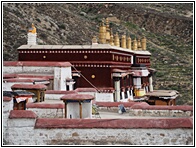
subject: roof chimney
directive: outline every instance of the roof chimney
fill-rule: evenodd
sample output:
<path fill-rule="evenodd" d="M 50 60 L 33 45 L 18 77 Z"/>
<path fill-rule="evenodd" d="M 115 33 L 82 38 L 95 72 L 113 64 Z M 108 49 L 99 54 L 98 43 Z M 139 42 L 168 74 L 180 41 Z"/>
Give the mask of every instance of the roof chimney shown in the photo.
<path fill-rule="evenodd" d="M 36 39 L 37 33 L 36 34 L 36 29 L 33 23 L 32 22 L 32 26 L 29 30 L 28 34 L 28 38 L 27 45 L 37 45 Z"/>

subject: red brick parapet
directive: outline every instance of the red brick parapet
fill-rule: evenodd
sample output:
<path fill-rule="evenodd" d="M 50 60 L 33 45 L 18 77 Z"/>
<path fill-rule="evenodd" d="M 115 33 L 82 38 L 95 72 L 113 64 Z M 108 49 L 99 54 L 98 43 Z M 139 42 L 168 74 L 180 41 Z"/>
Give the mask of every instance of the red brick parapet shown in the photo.
<path fill-rule="evenodd" d="M 12 100 L 12 97 L 4 96 L 3 97 L 3 101 L 8 102 Z"/>
<path fill-rule="evenodd" d="M 9 117 L 10 119 L 17 118 L 35 118 L 33 119 L 37 118 L 37 116 L 33 111 L 27 110 L 11 110 L 10 113 Z"/>
<path fill-rule="evenodd" d="M 124 128 L 122 129 L 139 128 L 144 128 L 142 129 L 151 128 L 166 129 L 185 128 L 193 128 L 192 118 L 162 118 L 134 119 L 64 119 L 60 118 L 56 119 L 48 118 L 41 118 L 36 120 L 35 128 L 50 128 L 48 129 L 57 128 L 79 128 L 77 129 L 83 128 L 81 129 L 88 128 L 108 128 L 119 129 Z"/>
<path fill-rule="evenodd" d="M 60 103 L 58 104 L 54 104 L 42 103 L 38 104 L 40 103 L 28 103 L 26 104 L 26 108 L 33 108 L 48 109 L 63 109 L 64 107 L 63 100 L 61 105 Z"/>

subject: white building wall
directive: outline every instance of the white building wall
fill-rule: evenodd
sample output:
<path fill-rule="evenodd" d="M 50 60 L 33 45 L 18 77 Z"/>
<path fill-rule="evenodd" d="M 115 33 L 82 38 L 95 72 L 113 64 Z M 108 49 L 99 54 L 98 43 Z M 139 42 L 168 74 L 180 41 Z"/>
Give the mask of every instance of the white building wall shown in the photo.
<path fill-rule="evenodd" d="M 66 87 L 66 79 L 70 78 L 69 79 L 73 78 L 72 77 L 71 72 L 71 67 L 55 67 L 54 70 L 54 90 L 67 90 Z"/>
<path fill-rule="evenodd" d="M 88 129 L 84 128 L 76 129 L 68 129 L 64 128 L 56 129 L 35 129 L 31 126 L 11 126 L 8 131 L 9 137 L 7 140 L 7 145 L 165 145 L 193 145 L 193 130 L 184 128 L 184 129 L 145 129 L 100 129 L 94 128 Z M 16 120 L 15 118 L 10 120 Z M 32 121 L 32 119 L 27 119 Z"/>
<path fill-rule="evenodd" d="M 67 105 L 67 118 L 80 118 L 80 109 L 79 102 L 75 102 L 71 103 L 69 102 Z M 82 103 L 82 118 L 92 118 L 92 103 L 90 102 L 88 103 Z"/>
<path fill-rule="evenodd" d="M 112 93 L 96 93 L 95 101 L 100 102 L 114 102 L 114 94 Z"/>
<path fill-rule="evenodd" d="M 11 82 L 4 82 L 3 85 L 3 91 L 12 91 L 11 86 L 15 84 L 22 84 L 20 83 L 25 84 L 34 84 L 31 82 L 26 83 L 28 82 L 13 82 L 15 83 Z"/>

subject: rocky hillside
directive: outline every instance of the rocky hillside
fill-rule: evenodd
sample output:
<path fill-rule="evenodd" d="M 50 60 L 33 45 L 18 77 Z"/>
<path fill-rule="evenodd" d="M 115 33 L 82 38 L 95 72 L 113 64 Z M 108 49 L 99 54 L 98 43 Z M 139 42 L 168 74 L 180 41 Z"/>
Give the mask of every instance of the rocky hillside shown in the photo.
<path fill-rule="evenodd" d="M 27 32 L 32 23 L 34 23 L 37 29 L 38 35 L 38 44 L 90 44 L 93 35 L 98 35 L 98 28 L 100 21 L 104 18 L 109 17 L 113 32 L 118 32 L 120 35 L 125 33 L 133 38 L 145 35 L 147 38 L 147 48 L 152 54 L 151 60 L 152 62 L 152 68 L 154 68 L 158 71 L 154 77 L 154 89 L 174 89 L 180 92 L 180 95 L 177 101 L 178 104 L 191 104 L 193 99 L 193 19 L 193 3 L 136 3 L 138 4 L 130 3 L 99 3 L 90 4 L 92 3 L 68 3 L 50 3 L 52 4 L 42 3 L 33 4 L 27 3 L 3 3 L 3 60 L 17 60 L 17 48 L 23 44 L 27 44 Z"/>

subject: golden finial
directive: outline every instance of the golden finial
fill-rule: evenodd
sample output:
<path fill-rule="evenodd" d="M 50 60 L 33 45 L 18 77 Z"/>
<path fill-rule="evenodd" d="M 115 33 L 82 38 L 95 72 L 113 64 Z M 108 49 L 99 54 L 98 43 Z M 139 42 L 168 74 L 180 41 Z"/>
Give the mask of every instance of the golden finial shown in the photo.
<path fill-rule="evenodd" d="M 120 47 L 119 38 L 118 34 L 117 32 L 114 36 L 114 45 Z"/>
<path fill-rule="evenodd" d="M 137 50 L 137 42 L 136 37 L 133 41 L 133 50 Z"/>
<path fill-rule="evenodd" d="M 126 35 L 122 35 L 121 40 L 121 46 L 122 48 L 126 48 Z"/>
<path fill-rule="evenodd" d="M 127 48 L 131 50 L 132 49 L 131 46 L 131 38 L 129 36 L 127 39 Z"/>
<path fill-rule="evenodd" d="M 102 20 L 102 22 L 100 26 L 99 27 L 99 43 L 101 44 L 105 44 L 106 42 L 106 26 L 104 24 L 104 20 Z"/>
<path fill-rule="evenodd" d="M 142 48 L 140 39 L 139 37 L 137 42 L 138 50 L 139 50 L 143 49 L 141 48 L 141 46 Z"/>
<path fill-rule="evenodd" d="M 145 36 L 143 37 L 141 43 L 142 41 L 142 50 L 146 50 L 146 40 Z"/>
<path fill-rule="evenodd" d="M 34 35 L 36 33 L 36 29 L 33 23 L 32 22 L 32 26 L 29 30 L 29 32 L 33 33 Z"/>
<path fill-rule="evenodd" d="M 97 40 L 96 36 L 93 36 L 92 40 L 92 44 L 98 44 L 97 41 Z"/>

